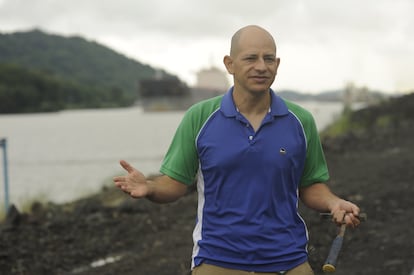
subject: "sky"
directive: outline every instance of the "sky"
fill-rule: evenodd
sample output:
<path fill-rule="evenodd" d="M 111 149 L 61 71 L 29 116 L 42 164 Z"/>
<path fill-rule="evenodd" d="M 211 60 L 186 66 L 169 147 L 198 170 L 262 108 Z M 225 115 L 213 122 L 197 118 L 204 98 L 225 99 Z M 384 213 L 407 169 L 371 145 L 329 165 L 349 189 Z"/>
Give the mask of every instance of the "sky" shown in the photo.
<path fill-rule="evenodd" d="M 174 74 L 189 85 L 195 85 L 197 71 L 214 65 L 224 71 L 223 58 L 229 51 L 231 37 L 239 28 L 252 24 L 262 26 L 274 36 L 277 44 L 277 52 L 281 62 L 273 89 L 291 89 L 309 93 L 340 89 L 349 84 L 394 94 L 414 91 L 414 17 L 414 0 L 261 0 L 250 1 L 236 0 L 85 0 L 0 0 L 0 32 L 7 33 L 37 28 L 50 33 L 68 36 L 78 35 L 111 48 L 120 53 L 138 61 Z"/>

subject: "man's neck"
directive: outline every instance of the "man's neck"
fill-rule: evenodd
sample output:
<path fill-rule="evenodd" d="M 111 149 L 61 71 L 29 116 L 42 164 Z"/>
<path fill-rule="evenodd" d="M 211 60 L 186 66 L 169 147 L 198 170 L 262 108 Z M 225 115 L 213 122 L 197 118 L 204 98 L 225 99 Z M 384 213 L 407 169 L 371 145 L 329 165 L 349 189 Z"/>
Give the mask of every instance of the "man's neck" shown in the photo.
<path fill-rule="evenodd" d="M 250 92 L 252 93 L 240 92 L 235 90 L 233 93 L 233 99 L 237 109 L 239 112 L 245 115 L 259 115 L 267 113 L 270 107 L 271 99 L 269 91 L 259 92 Z"/>
<path fill-rule="evenodd" d="M 240 93 L 236 91 L 233 91 L 233 99 L 237 109 L 239 113 L 241 113 L 249 122 L 256 132 L 260 127 L 264 118 L 269 111 L 271 101 L 270 92 L 244 93 Z"/>

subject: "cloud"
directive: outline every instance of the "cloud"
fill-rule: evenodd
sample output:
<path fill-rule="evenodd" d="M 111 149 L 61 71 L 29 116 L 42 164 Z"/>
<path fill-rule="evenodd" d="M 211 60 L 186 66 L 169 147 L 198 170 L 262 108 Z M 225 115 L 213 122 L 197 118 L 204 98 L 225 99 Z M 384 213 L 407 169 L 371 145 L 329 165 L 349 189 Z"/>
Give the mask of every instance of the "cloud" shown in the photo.
<path fill-rule="evenodd" d="M 285 87 L 314 90 L 344 85 L 345 81 L 355 81 L 359 84 L 390 89 L 408 89 L 414 86 L 406 71 L 413 71 L 414 57 L 414 18 L 410 13 L 414 8 L 414 2 L 410 0 L 389 1 L 385 0 L 347 0 L 315 0 L 311 1 L 267 0 L 244 1 L 236 0 L 172 0 L 168 1 L 160 0 L 143 1 L 129 0 L 77 0 L 67 1 L 45 0 L 0 0 L 0 31 L 12 31 L 37 27 L 55 33 L 69 35 L 76 34 L 105 44 L 133 58 L 177 73 L 191 83 L 195 70 L 203 66 L 210 65 L 221 66 L 221 58 L 228 50 L 230 37 L 240 27 L 250 24 L 258 24 L 266 28 L 275 36 L 283 62 L 278 80 L 279 84 Z"/>
<path fill-rule="evenodd" d="M 84 1 L 77 0 L 67 1 L 45 0 L 30 1 L 26 0 L 3 0 L 0 7 L 0 19 L 1 25 L 10 28 L 14 26 L 26 28 L 32 26 L 68 33 L 80 32 L 100 36 L 110 33 L 122 36 L 129 35 L 154 34 L 184 38 L 227 37 L 239 28 L 248 24 L 259 24 L 269 28 L 274 32 L 282 35 L 289 41 L 315 40 L 328 42 L 342 36 L 344 40 L 356 35 L 365 36 L 378 35 L 382 33 L 392 31 L 396 24 L 409 29 L 409 23 L 413 23 L 411 17 L 408 13 L 414 5 L 409 0 L 393 1 L 331 1 L 319 0 L 309 1 L 257 0 L 253 2 L 234 0 L 212 0 L 206 1 L 196 0 L 192 1 L 182 0 L 165 1 L 161 0 L 144 1 L 124 0 L 92 0 Z M 411 22 L 400 22 L 407 19 Z"/>

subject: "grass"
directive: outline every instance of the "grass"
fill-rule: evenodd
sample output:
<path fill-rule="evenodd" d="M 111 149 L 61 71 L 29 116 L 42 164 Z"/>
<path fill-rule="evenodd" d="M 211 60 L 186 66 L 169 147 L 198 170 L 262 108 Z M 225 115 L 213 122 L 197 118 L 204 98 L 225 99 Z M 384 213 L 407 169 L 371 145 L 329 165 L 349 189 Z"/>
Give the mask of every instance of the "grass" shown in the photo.
<path fill-rule="evenodd" d="M 15 205 L 20 213 L 31 213 L 32 208 L 33 204 L 37 203 L 38 204 L 45 205 L 48 201 L 46 193 L 42 193 L 37 195 L 37 196 L 23 201 L 19 201 L 14 203 L 10 202 L 9 208 L 13 203 Z M 0 208 L 0 221 L 3 221 L 6 217 L 7 213 L 5 205 L 3 204 Z"/>
<path fill-rule="evenodd" d="M 330 137 L 335 137 L 340 136 L 346 133 L 351 129 L 354 127 L 352 122 L 351 121 L 351 116 L 352 112 L 350 109 L 344 108 L 341 115 L 332 123 L 325 128 L 321 133 L 321 137 L 323 138 Z"/>
<path fill-rule="evenodd" d="M 83 200 L 92 198 L 101 201 L 102 205 L 109 207 L 113 207 L 118 205 L 122 202 L 129 197 L 117 188 L 114 185 L 112 181 L 113 175 L 104 179 L 101 186 L 100 190 L 90 189 L 86 188 L 81 192 L 80 192 L 78 197 L 70 201 L 63 203 L 58 203 L 56 204 L 64 207 L 65 211 L 72 211 L 78 202 Z M 50 197 L 47 193 L 38 193 L 35 197 L 29 198 L 19 201 L 10 203 L 14 203 L 20 213 L 31 214 L 34 203 L 35 204 L 43 206 L 46 208 L 51 204 Z M 4 203 L 0 207 L 0 224 L 6 217 L 6 213 Z M 149 175 L 154 177 L 155 175 Z"/>

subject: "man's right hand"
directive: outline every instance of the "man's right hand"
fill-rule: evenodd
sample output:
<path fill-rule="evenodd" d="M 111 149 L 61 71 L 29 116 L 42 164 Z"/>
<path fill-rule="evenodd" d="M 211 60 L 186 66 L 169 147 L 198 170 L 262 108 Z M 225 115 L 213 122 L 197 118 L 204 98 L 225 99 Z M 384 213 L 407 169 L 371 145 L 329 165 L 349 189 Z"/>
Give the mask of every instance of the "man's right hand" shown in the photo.
<path fill-rule="evenodd" d="M 141 198 L 149 196 L 151 193 L 151 189 L 149 184 L 145 176 L 139 171 L 133 167 L 127 162 L 125 160 L 121 160 L 120 165 L 127 171 L 127 175 L 123 176 L 114 177 L 113 180 L 116 186 L 128 194 L 132 197 L 137 198 Z"/>

